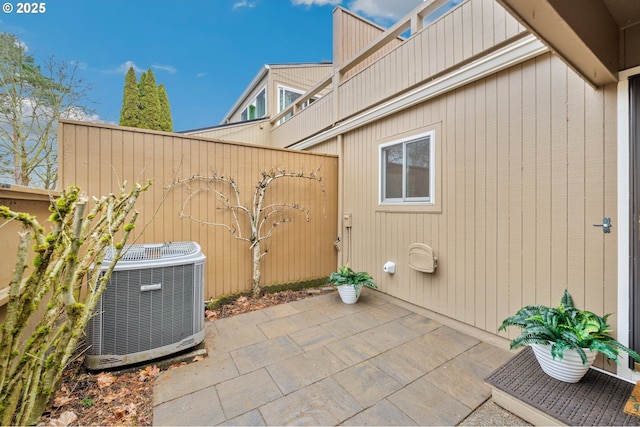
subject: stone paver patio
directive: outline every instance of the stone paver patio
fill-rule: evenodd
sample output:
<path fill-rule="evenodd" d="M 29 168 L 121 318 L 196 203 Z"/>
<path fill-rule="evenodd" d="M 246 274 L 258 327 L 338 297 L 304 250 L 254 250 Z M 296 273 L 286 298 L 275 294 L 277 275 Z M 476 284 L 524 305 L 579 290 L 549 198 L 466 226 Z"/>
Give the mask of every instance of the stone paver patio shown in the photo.
<path fill-rule="evenodd" d="M 483 379 L 510 358 L 512 353 L 430 319 L 392 298 L 375 291 L 365 290 L 358 303 L 351 305 L 343 304 L 336 293 L 306 299 L 205 324 L 208 356 L 204 360 L 165 372 L 157 379 L 154 392 L 154 425 L 458 425 L 490 398 L 490 389 Z M 523 421 L 495 410 L 511 424 Z M 480 418 L 482 423 L 494 423 Z"/>

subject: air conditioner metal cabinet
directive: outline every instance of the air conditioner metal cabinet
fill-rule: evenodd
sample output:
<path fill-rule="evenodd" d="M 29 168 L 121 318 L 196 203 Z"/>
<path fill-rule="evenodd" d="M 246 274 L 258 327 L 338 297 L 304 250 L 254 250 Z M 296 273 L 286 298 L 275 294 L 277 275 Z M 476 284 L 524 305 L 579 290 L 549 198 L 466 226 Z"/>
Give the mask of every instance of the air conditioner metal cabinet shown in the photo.
<path fill-rule="evenodd" d="M 138 244 L 125 247 L 123 257 L 117 263 L 86 330 L 89 348 L 85 355 L 85 365 L 90 369 L 100 369 L 128 365 L 147 361 L 179 352 L 197 345 L 204 341 L 204 296 L 205 258 L 196 242 L 176 242 L 160 244 Z M 109 267 L 115 251 L 110 249 L 101 268 L 101 274 Z"/>

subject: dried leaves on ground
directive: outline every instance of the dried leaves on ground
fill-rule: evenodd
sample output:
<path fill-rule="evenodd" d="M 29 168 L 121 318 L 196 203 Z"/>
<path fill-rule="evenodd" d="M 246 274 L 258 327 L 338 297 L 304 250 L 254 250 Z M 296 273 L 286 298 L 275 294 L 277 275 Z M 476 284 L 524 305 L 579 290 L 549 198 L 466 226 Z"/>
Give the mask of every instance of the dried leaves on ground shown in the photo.
<path fill-rule="evenodd" d="M 277 305 L 328 293 L 334 292 L 334 288 L 330 286 L 325 287 L 299 290 L 288 290 L 275 293 L 267 294 L 256 300 L 250 296 L 242 296 L 230 303 L 221 306 L 214 310 L 206 310 L 205 315 L 208 320 L 214 320 L 233 316 L 251 311 L 263 309 L 272 306 Z"/>
<path fill-rule="evenodd" d="M 40 425 L 60 426 L 79 425 L 108 426 L 126 426 L 130 425 L 151 426 L 153 421 L 153 383 L 160 370 L 156 365 L 145 366 L 136 370 L 128 370 L 121 372 L 93 372 L 86 370 L 81 358 L 69 365 L 63 373 L 62 385 L 55 394 L 49 410 L 41 416 Z M 330 287 L 300 290 L 289 290 L 265 295 L 258 299 L 247 296 L 241 296 L 234 301 L 223 305 L 214 310 L 206 310 L 205 317 L 211 321 L 257 310 L 276 305 L 329 293 L 335 290 Z M 169 369 L 182 365 L 172 365 Z"/>

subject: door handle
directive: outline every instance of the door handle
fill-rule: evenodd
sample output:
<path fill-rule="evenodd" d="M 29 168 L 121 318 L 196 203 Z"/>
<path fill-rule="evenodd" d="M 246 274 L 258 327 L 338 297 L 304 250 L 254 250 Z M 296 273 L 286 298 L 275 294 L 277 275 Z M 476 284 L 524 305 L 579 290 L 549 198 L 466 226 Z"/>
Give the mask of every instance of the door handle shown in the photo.
<path fill-rule="evenodd" d="M 604 217 L 603 219 L 603 223 L 601 224 L 593 224 L 594 227 L 603 227 L 603 233 L 610 233 L 611 227 L 612 227 L 611 223 L 611 219 L 608 217 Z"/>

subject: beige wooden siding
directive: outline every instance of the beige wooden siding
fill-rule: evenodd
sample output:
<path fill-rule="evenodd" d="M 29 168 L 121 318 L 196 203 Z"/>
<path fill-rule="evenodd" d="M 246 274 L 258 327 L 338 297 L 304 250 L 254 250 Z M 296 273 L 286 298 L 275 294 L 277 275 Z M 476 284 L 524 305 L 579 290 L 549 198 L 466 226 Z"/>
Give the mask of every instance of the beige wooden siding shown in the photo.
<path fill-rule="evenodd" d="M 278 87 L 282 86 L 304 92 L 312 87 L 332 73 L 333 68 L 331 64 L 302 64 L 298 66 L 294 65 L 274 65 L 270 66 L 269 75 L 269 85 L 267 102 L 269 115 L 274 118 L 278 113 Z M 326 91 L 321 93 L 323 95 Z"/>
<path fill-rule="evenodd" d="M 270 145 L 277 147 L 286 147 L 310 135 L 310 129 L 315 133 L 330 127 L 332 123 L 332 114 L 334 103 L 333 92 L 329 92 L 303 110 L 305 114 L 296 114 L 280 125 L 273 127 L 270 133 Z"/>
<path fill-rule="evenodd" d="M 207 257 L 207 298 L 250 289 L 251 279 L 251 258 L 247 243 L 235 240 L 228 231 L 219 227 L 203 226 L 178 218 L 179 211 L 186 198 L 185 188 L 165 189 L 176 178 L 184 178 L 195 174 L 210 175 L 213 171 L 235 178 L 240 187 L 243 203 L 248 203 L 261 171 L 274 167 L 307 172 L 319 167 L 326 187 L 327 205 L 317 183 L 299 180 L 277 181 L 270 189 L 267 202 L 284 201 L 301 204 L 310 210 L 312 220 L 307 223 L 302 215 L 293 214 L 294 221 L 278 228 L 268 243 L 268 254 L 263 260 L 263 284 L 269 284 L 327 276 L 336 266 L 336 255 L 334 245 L 337 224 L 336 219 L 337 157 L 301 152 L 292 152 L 271 148 L 219 142 L 183 135 L 66 121 L 60 123 L 60 182 L 63 187 L 73 184 L 79 185 L 89 195 L 103 195 L 117 190 L 122 182 L 132 183 L 153 180 L 152 188 L 141 197 L 136 207 L 140 212 L 136 229 L 136 243 L 176 241 L 198 241 Z M 217 210 L 210 197 L 194 199 L 189 211 L 199 218 L 210 221 L 229 220 L 229 212 Z"/>
<path fill-rule="evenodd" d="M 439 20 L 418 32 L 403 43 L 391 43 L 363 63 L 370 64 L 340 84 L 336 95 L 333 91 L 324 96 L 326 103 L 313 109 L 304 110 L 283 124 L 274 128 L 271 134 L 271 144 L 280 147 L 287 147 L 329 127 L 338 117 L 338 121 L 344 120 L 421 85 L 446 74 L 510 41 L 529 33 L 499 5 L 492 0 L 469 0 Z M 341 48 L 345 52 L 358 51 L 357 47 L 378 36 L 377 28 L 364 31 L 372 25 L 337 7 L 336 12 L 338 27 L 334 29 L 334 39 L 344 41 L 334 46 L 334 57 Z"/>
<path fill-rule="evenodd" d="M 616 312 L 617 306 L 616 209 L 616 89 L 614 84 L 596 91 L 551 54 L 545 55 L 344 135 L 344 213 L 353 213 L 353 227 L 350 233 L 343 229 L 345 244 L 351 238 L 351 248 L 343 253 L 355 269 L 371 271 L 382 291 L 495 334 L 502 320 L 526 304 L 557 305 L 565 288 L 569 289 L 579 306 L 601 314 Z M 440 150 L 442 189 L 440 195 L 441 213 L 424 213 L 380 206 L 378 202 L 378 143 L 430 126 L 442 126 L 435 138 Z M 419 273 L 408 267 L 408 246 L 416 241 L 432 246 L 440 260 L 435 274 Z M 614 224 L 611 235 L 592 225 L 601 223 L 604 216 L 611 217 Z M 396 275 L 384 274 L 382 267 L 386 261 L 397 262 Z M 610 318 L 610 324 L 616 325 L 615 315 Z"/>
<path fill-rule="evenodd" d="M 378 60 L 341 84 L 339 88 L 339 99 L 340 117 L 345 118 L 425 81 L 428 81 L 495 48 L 510 39 L 524 35 L 528 32 L 499 5 L 491 0 L 470 0 L 431 25 L 418 32 L 405 42 L 396 47 Z"/>
<path fill-rule="evenodd" d="M 333 18 L 334 39 L 333 50 L 333 62 L 335 66 L 339 66 L 352 57 L 383 33 L 385 30 L 381 27 L 351 12 L 338 6 L 334 11 Z M 348 78 L 365 68 L 402 43 L 403 39 L 398 37 L 376 52 L 360 64 L 347 72 L 344 77 Z"/>
<path fill-rule="evenodd" d="M 214 139 L 219 141 L 232 142 L 237 142 L 241 143 L 249 141 L 253 144 L 262 145 L 269 145 L 269 118 L 261 120 L 235 124 L 223 125 L 216 127 L 186 132 L 183 134 L 193 136 Z"/>

